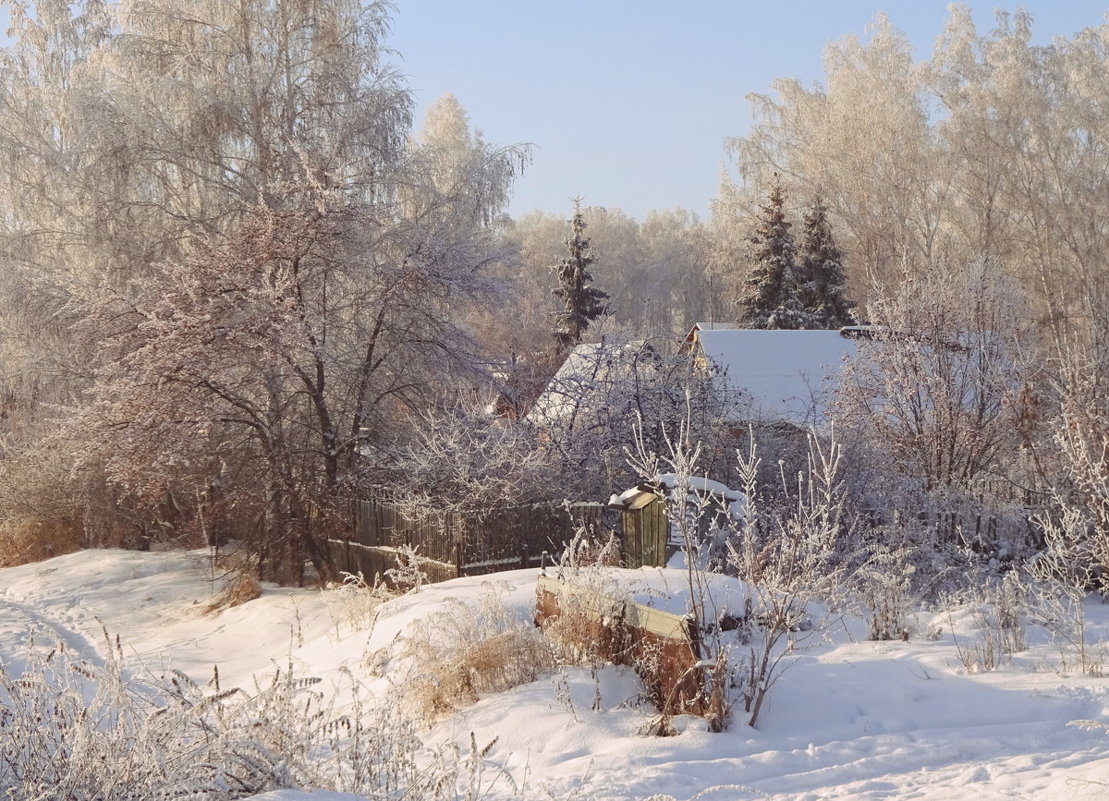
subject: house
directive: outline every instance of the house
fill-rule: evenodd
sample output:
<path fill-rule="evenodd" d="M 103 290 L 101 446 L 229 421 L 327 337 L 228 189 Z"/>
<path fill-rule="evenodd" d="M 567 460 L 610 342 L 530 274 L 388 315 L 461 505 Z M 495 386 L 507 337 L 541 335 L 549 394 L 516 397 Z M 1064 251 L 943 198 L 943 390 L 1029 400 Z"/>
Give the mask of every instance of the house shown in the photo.
<path fill-rule="evenodd" d="M 571 429 L 583 425 L 594 427 L 613 418 L 623 421 L 631 411 L 626 408 L 630 389 L 657 384 L 658 355 L 648 343 L 642 341 L 612 342 L 603 340 L 599 343 L 580 343 L 571 350 L 527 415 L 527 419 L 542 430 Z"/>
<path fill-rule="evenodd" d="M 856 354 L 859 338 L 864 338 L 858 327 L 841 330 L 774 330 L 742 329 L 710 323 L 696 323 L 688 334 L 683 347 L 691 354 L 701 368 L 721 378 L 725 390 L 737 396 L 737 415 L 743 422 L 772 425 L 784 423 L 801 427 L 820 425 L 827 419 L 827 404 L 836 386 L 844 360 Z"/>
<path fill-rule="evenodd" d="M 686 394 L 674 391 L 681 377 L 699 373 L 710 378 L 708 392 L 721 397 L 704 432 L 745 432 L 749 424 L 776 429 L 770 448 L 789 446 L 798 434 L 827 420 L 827 403 L 836 385 L 844 359 L 856 353 L 860 336 L 834 330 L 796 331 L 739 329 L 718 324 L 698 323 L 688 334 L 680 358 L 662 356 L 640 343 L 579 344 L 569 355 L 527 417 L 544 432 L 546 438 L 570 453 L 572 443 L 583 442 L 573 452 L 586 462 L 595 462 L 608 444 L 626 441 L 629 426 L 646 397 L 660 410 L 659 398 L 667 396 L 674 415 L 687 414 Z M 660 487 L 643 484 L 611 499 L 609 508 L 619 510 L 624 562 L 630 566 L 665 564 L 675 549 L 675 532 L 666 510 L 673 502 Z M 718 509 L 697 522 L 699 534 L 704 536 Z M 736 500 L 720 485 L 713 493 L 733 504 Z"/>

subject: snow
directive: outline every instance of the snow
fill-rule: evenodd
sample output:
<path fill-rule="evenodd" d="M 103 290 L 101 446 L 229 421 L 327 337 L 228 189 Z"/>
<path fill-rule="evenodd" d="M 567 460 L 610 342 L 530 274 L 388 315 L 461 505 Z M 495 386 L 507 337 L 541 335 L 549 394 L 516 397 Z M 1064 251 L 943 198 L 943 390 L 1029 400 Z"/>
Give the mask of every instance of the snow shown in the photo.
<path fill-rule="evenodd" d="M 727 502 L 727 514 L 734 520 L 742 520 L 746 512 L 747 498 L 743 492 L 730 488 L 722 482 L 700 476 L 679 477 L 676 473 L 663 473 L 657 475 L 645 484 L 630 488 L 619 494 L 612 494 L 607 504 L 611 507 L 637 508 L 646 505 L 643 497 L 661 497 L 667 493 L 669 503 L 681 502 L 679 484 L 683 484 L 687 490 L 687 501 L 695 507 L 701 500 L 713 500 Z"/>
<path fill-rule="evenodd" d="M 952 632 L 964 643 L 973 639 L 972 614 L 958 610 L 915 615 L 909 642 L 870 642 L 863 639 L 866 622 L 851 616 L 799 645 L 769 700 L 757 730 L 737 724 L 724 734 L 711 734 L 699 718 L 679 718 L 674 738 L 642 735 L 651 713 L 637 702 L 638 678 L 626 668 L 567 669 L 480 701 L 426 732 L 428 742 L 496 742 L 489 756 L 507 767 L 528 799 L 565 798 L 629 801 L 660 794 L 706 801 L 912 798 L 939 801 L 1030 799 L 1044 801 L 1104 798 L 1109 777 L 1109 730 L 1072 724 L 1079 721 L 1109 722 L 1109 680 L 1075 673 L 1042 630 L 1029 629 L 1030 647 L 996 672 L 967 673 L 959 661 Z M 520 570 L 432 585 L 383 605 L 371 629 L 352 628 L 328 592 L 267 586 L 262 597 L 238 607 L 205 613 L 221 583 L 212 581 L 205 552 L 161 553 L 91 550 L 0 571 L 0 664 L 16 672 L 30 632 L 40 641 L 55 637 L 92 662 L 102 662 L 107 652 L 102 630 L 120 636 L 132 670 L 177 667 L 204 683 L 218 663 L 222 686 L 247 686 L 289 660 L 336 686 L 343 666 L 363 677 L 372 690 L 385 680 L 367 675 L 366 655 L 386 646 L 418 621 L 495 591 L 509 610 L 524 620 L 532 616 L 537 570 Z M 644 602 L 681 613 L 688 590 L 682 570 L 613 571 L 607 582 Z M 254 801 L 354 801 L 349 794 L 282 790 L 255 796 Z M 1109 643 L 1109 606 L 1090 601 L 1087 611 L 1090 642 Z M 743 596 L 743 583 L 714 577 L 713 595 L 729 606 Z M 515 797 L 506 783 L 494 786 L 487 798 Z M 926 633 L 941 627 L 943 636 L 929 640 Z"/>
<path fill-rule="evenodd" d="M 748 393 L 752 399 L 751 418 L 765 422 L 817 423 L 825 419 L 824 404 L 835 383 L 845 357 L 855 355 L 859 343 L 833 330 L 768 330 L 718 329 L 699 331 L 697 335 L 702 351 L 710 366 L 720 372 L 732 388 Z"/>
<path fill-rule="evenodd" d="M 744 499 L 743 493 L 733 489 L 721 482 L 701 476 L 687 476 L 684 482 L 690 491 L 699 494 L 705 494 L 731 501 L 738 501 Z M 679 476 L 673 473 L 663 473 L 656 477 L 654 482 L 670 490 L 676 489 L 680 482 Z"/>
<path fill-rule="evenodd" d="M 644 341 L 610 343 L 603 341 L 599 343 L 580 343 L 572 349 L 528 414 L 528 419 L 538 426 L 549 426 L 557 424 L 572 416 L 575 412 L 592 408 L 592 404 L 603 403 L 603 393 L 598 397 L 599 387 L 629 380 L 633 375 L 633 367 L 638 361 L 650 359 L 651 351 Z"/>

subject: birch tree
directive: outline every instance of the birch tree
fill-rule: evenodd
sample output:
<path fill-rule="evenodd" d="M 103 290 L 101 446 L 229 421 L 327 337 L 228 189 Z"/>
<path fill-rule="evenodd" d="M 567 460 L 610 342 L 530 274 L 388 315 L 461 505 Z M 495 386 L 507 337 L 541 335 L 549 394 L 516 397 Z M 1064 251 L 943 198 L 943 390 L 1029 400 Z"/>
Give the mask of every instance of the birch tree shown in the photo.
<path fill-rule="evenodd" d="M 497 255 L 490 227 L 526 154 L 519 148 L 493 148 L 465 134 L 452 154 L 452 174 L 436 168 L 436 143 L 415 143 L 409 135 L 411 99 L 382 54 L 388 4 L 341 0 L 266 3 L 201 0 L 186 9 L 163 0 L 132 0 L 105 9 L 107 22 L 93 26 L 49 3 L 26 16 L 26 45 L 9 52 L 39 54 L 38 41 L 79 42 L 67 59 L 36 55 L 45 66 L 26 69 L 27 105 L 37 110 L 54 149 L 39 147 L 43 176 L 7 178 L 39 182 L 63 200 L 10 215 L 22 228 L 28 263 L 36 266 L 34 293 L 55 290 L 67 356 L 80 365 L 70 400 L 71 418 L 62 441 L 76 443 L 80 466 L 126 494 L 139 516 L 176 525 L 222 496 L 234 534 L 249 541 L 264 573 L 295 582 L 307 557 L 327 571 L 323 532 L 339 521 L 343 495 L 375 479 L 370 444 L 380 442 L 447 374 L 477 381 L 475 346 L 459 310 L 496 299 L 498 287 L 481 272 Z M 49 267 L 45 231 L 61 231 L 74 266 Z M 59 156 L 73 129 L 81 130 L 79 153 Z M 34 27 L 56 18 L 59 34 L 52 39 Z M 171 521 L 160 510 L 168 505 L 178 511 Z"/>
<path fill-rule="evenodd" d="M 829 45 L 824 54 L 825 84 L 806 87 L 794 79 L 779 79 L 772 84 L 773 94 L 754 94 L 749 97 L 757 121 L 748 136 L 729 139 L 727 145 L 749 194 L 764 196 L 779 175 L 795 199 L 803 203 L 821 193 L 833 216 L 844 223 L 846 245 L 863 289 L 871 279 L 887 282 L 906 259 L 913 265 L 924 263 L 934 250 L 936 229 L 935 204 L 944 193 L 944 182 L 927 169 L 937 163 L 934 157 L 921 71 L 913 64 L 911 44 L 884 15 L 879 15 L 870 30 L 868 42 L 850 36 Z M 725 206 L 735 204 L 736 196 L 724 190 L 719 198 Z"/>
<path fill-rule="evenodd" d="M 1109 233 L 1097 220 L 1105 218 L 1106 200 L 1094 178 L 1109 169 L 1109 108 L 1103 88 L 1109 25 L 1094 19 L 1091 27 L 1046 45 L 1035 45 L 1030 14 L 998 12 L 993 30 L 979 33 L 966 6 L 952 5 L 945 30 L 929 60 L 915 61 L 907 39 L 881 14 L 863 37 L 847 37 L 825 49 L 824 82 L 806 87 L 796 80 L 775 80 L 769 92 L 750 96 L 756 122 L 748 135 L 727 140 L 740 182 L 725 181 L 714 209 L 722 254 L 735 249 L 735 218 L 750 219 L 754 199 L 765 193 L 775 174 L 781 174 L 792 196 L 804 203 L 823 195 L 851 268 L 849 284 L 860 299 L 874 284 L 891 288 L 902 275 L 922 274 L 938 259 L 965 264 L 984 257 L 1001 265 L 1033 302 L 1035 319 L 1058 334 L 1088 325 L 1083 316 L 1085 299 L 1109 293 L 1103 268 Z"/>

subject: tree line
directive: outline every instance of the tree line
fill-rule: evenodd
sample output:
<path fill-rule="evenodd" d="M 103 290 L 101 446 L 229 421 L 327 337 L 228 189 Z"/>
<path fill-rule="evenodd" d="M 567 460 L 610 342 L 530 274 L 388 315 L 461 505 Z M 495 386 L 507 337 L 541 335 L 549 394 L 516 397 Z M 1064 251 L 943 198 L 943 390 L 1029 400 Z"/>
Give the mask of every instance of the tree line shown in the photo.
<path fill-rule="evenodd" d="M 626 457 L 634 418 L 656 451 L 684 425 L 704 442 L 706 467 L 727 464 L 736 444 L 726 399 L 679 347 L 694 321 L 774 328 L 833 328 L 865 321 L 887 334 L 867 342 L 836 408 L 856 511 L 878 528 L 926 508 L 983 507 L 983 484 L 1062 490 L 1104 528 L 1105 440 L 1106 202 L 1097 179 L 1106 169 L 1109 104 L 1103 85 L 1105 25 L 1034 47 L 1027 15 L 999 15 L 996 29 L 981 36 L 957 5 L 931 59 L 916 63 L 905 38 L 881 15 L 866 41 L 852 37 L 828 46 L 824 85 L 783 80 L 752 100 L 759 118 L 749 135 L 727 141 L 735 166 L 704 221 L 681 209 L 653 212 L 640 222 L 615 209 L 576 203 L 571 215 L 537 213 L 512 221 L 504 209 L 530 151 L 484 141 L 454 96 L 441 98 L 416 127 L 411 94 L 385 56 L 389 4 L 338 0 L 174 3 L 43 0 L 9 5 L 13 43 L 3 51 L 0 103 L 0 258 L 6 279 L 0 297 L 0 541 L 9 560 L 78 544 L 245 541 L 253 569 L 269 577 L 298 582 L 307 564 L 327 573 L 326 539 L 343 532 L 349 498 L 384 486 L 428 508 L 567 497 L 597 499 L 637 478 Z M 570 379 L 580 388 L 558 419 L 534 405 L 579 342 L 588 345 Z M 767 464 L 805 458 L 795 436 L 768 430 Z"/>

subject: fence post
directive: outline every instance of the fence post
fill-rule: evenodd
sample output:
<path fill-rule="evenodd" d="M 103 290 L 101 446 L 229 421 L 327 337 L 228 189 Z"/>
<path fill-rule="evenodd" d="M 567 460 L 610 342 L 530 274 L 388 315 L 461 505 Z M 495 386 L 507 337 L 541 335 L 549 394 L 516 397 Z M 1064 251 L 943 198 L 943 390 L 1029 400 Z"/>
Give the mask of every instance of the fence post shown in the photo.
<path fill-rule="evenodd" d="M 452 510 L 446 515 L 446 523 L 447 529 L 445 535 L 453 540 L 454 546 L 454 556 L 456 577 L 460 577 L 464 575 L 464 543 L 463 528 L 461 519 L 454 520 L 454 526 L 451 525 L 453 519 L 456 515 L 456 511 Z"/>

